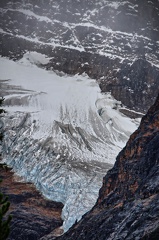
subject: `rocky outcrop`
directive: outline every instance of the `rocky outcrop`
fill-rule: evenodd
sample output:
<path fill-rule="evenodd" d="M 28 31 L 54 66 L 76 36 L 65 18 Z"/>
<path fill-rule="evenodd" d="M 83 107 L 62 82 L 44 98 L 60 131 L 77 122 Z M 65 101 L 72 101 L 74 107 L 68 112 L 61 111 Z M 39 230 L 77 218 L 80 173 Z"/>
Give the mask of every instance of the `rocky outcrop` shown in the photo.
<path fill-rule="evenodd" d="M 50 58 L 50 62 L 43 67 L 64 72 L 69 74 L 86 73 L 91 77 L 97 79 L 103 92 L 110 91 L 114 97 L 130 108 L 145 113 L 155 99 L 159 90 L 157 80 L 159 76 L 158 68 L 159 64 L 159 41 L 158 43 L 159 31 L 158 25 L 159 19 L 159 5 L 158 1 L 140 1 L 133 0 L 125 1 L 89 1 L 83 0 L 65 1 L 61 0 L 43 2 L 43 0 L 37 1 L 26 0 L 20 1 L 2 0 L 0 4 L 0 55 L 9 57 L 15 60 L 22 58 L 23 54 L 29 51 L 35 51 L 46 54 Z"/>
<path fill-rule="evenodd" d="M 139 127 L 131 136 L 124 149 L 118 155 L 114 166 L 103 179 L 103 185 L 99 192 L 99 197 L 96 204 L 92 210 L 83 216 L 79 223 L 77 223 L 64 235 L 58 239 L 64 240 L 66 239 L 73 240 L 80 239 L 93 240 L 97 239 L 104 240 L 130 239 L 157 240 L 159 236 L 159 157 L 159 95 L 154 105 L 150 108 L 148 112 L 143 118 Z"/>
<path fill-rule="evenodd" d="M 0 177 L 3 181 L 0 185 L 2 193 L 9 198 L 10 203 L 11 203 L 9 211 L 12 216 L 10 235 L 8 239 L 13 240 L 23 239 L 27 239 L 32 240 L 30 239 L 38 240 L 44 236 L 48 234 L 52 234 L 52 236 L 57 236 L 58 231 L 57 229 L 61 226 L 63 222 L 61 218 L 61 214 L 63 205 L 62 203 L 55 202 L 47 200 L 39 193 L 31 183 L 25 183 L 20 179 L 14 175 L 11 169 L 5 168 L 0 167 Z"/>

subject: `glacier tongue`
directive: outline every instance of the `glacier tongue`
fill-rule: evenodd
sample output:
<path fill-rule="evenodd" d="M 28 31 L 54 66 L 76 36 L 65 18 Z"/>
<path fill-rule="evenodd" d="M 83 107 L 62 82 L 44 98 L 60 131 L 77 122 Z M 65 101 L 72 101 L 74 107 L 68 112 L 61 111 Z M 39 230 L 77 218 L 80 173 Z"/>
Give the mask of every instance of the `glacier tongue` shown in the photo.
<path fill-rule="evenodd" d="M 36 186 L 47 198 L 64 203 L 63 214 L 64 223 L 63 227 L 65 231 L 78 219 L 93 206 L 96 200 L 101 183 L 106 171 L 111 167 L 119 151 L 125 144 L 129 136 L 137 127 L 139 123 L 139 119 L 131 119 L 127 117 L 120 112 L 121 104 L 108 94 L 102 95 L 96 81 L 85 76 L 76 75 L 72 77 L 64 74 L 58 74 L 41 69 L 33 64 L 45 63 L 48 59 L 45 60 L 45 56 L 30 52 L 25 55 L 18 63 L 4 58 L 0 58 L 1 73 L 0 74 L 1 95 L 5 97 L 5 108 L 7 112 L 3 117 L 5 133 L 3 147 L 3 160 L 12 167 L 15 172 L 21 176 L 27 181 L 33 182 Z"/>

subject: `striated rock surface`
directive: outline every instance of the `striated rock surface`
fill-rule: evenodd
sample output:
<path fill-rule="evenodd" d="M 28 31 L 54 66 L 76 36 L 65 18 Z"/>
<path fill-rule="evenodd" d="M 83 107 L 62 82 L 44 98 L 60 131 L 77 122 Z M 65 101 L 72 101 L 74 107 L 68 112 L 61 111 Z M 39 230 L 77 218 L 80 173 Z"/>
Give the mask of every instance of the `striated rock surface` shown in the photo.
<path fill-rule="evenodd" d="M 73 0 L 75 1 L 53 0 L 48 1 L 38 0 L 33 1 L 29 0 L 19 1 L 1 0 L 0 5 L 0 55 L 17 60 L 22 58 L 24 54 L 30 51 L 34 51 L 45 54 L 50 58 L 49 64 L 41 65 L 48 69 L 52 69 L 65 72 L 69 74 L 86 73 L 90 76 L 98 80 L 102 91 L 105 92 L 110 91 L 115 98 L 131 109 L 138 110 L 145 113 L 156 97 L 159 89 L 157 79 L 159 75 L 159 40 L 159 28 L 158 24 L 159 20 L 159 1 L 139 0 L 118 1 L 100 0 Z"/>
<path fill-rule="evenodd" d="M 103 185 L 99 192 L 99 197 L 95 205 L 91 211 L 84 215 L 80 222 L 75 224 L 67 233 L 58 239 L 65 240 L 65 239 L 74 240 L 76 239 L 81 240 L 83 239 L 88 240 L 109 240 L 111 239 L 116 240 L 127 239 L 159 240 L 159 95 L 154 105 L 150 108 L 148 112 L 143 118 L 139 127 L 131 136 L 125 148 L 118 155 L 114 166 L 103 179 Z"/>
<path fill-rule="evenodd" d="M 9 169 L 5 169 L 1 167 L 0 170 L 0 178 L 4 181 L 0 184 L 1 190 L 5 195 L 9 197 L 10 204 L 10 213 L 13 217 L 11 224 L 11 229 L 10 233 L 9 240 L 23 240 L 21 239 L 37 240 L 46 235 L 52 233 L 52 237 L 56 235 L 57 230 L 62 224 L 61 214 L 63 205 L 62 203 L 55 202 L 47 200 L 38 192 L 32 184 L 28 183 L 23 183 L 18 177 L 14 176 L 13 172 Z"/>

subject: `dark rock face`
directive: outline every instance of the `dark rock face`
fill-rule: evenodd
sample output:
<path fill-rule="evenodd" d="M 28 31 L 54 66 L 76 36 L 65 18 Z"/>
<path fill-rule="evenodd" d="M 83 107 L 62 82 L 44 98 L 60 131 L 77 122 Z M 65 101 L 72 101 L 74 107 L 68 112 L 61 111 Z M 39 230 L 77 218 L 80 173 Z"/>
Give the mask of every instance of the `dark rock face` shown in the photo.
<path fill-rule="evenodd" d="M 52 232 L 62 225 L 61 212 L 64 204 L 46 200 L 42 196 L 35 188 L 32 184 L 19 182 L 15 178 L 13 174 L 9 169 L 7 170 L 0 168 L 0 178 L 4 181 L 0 184 L 1 190 L 5 195 L 9 197 L 10 204 L 10 213 L 13 217 L 11 224 L 11 228 L 10 235 L 8 239 L 13 240 L 23 240 L 21 239 L 37 240 L 46 235 L 52 233 L 52 236 L 57 235 Z"/>
<path fill-rule="evenodd" d="M 124 239 L 132 239 L 157 240 L 159 237 L 159 143 L 159 95 L 154 105 L 149 109 L 148 113 L 144 116 L 138 129 L 131 136 L 125 148 L 119 153 L 114 166 L 103 179 L 103 185 L 99 192 L 99 197 L 96 204 L 92 210 L 83 216 L 80 222 L 74 225 L 66 234 L 59 238 L 62 240 L 67 239 L 71 240 L 80 239 L 92 240 L 98 239 L 102 240 L 111 239 L 119 240 Z"/>
<path fill-rule="evenodd" d="M 115 98 L 119 100 L 128 107 L 137 111 L 146 112 L 156 97 L 159 89 L 158 79 L 159 75 L 158 67 L 159 65 L 159 28 L 158 24 L 159 20 L 159 4 L 158 0 L 151 1 L 145 0 L 144 3 L 140 0 L 119 1 L 75 0 L 66 0 L 47 1 L 39 0 L 34 1 L 29 0 L 19 1 L 2 0 L 0 3 L 0 54 L 14 59 L 15 60 L 22 58 L 23 54 L 28 51 L 36 51 L 47 55 L 50 59 L 50 63 L 44 66 L 48 69 L 52 69 L 65 72 L 69 74 L 86 73 L 91 77 L 97 79 L 103 92 L 110 91 Z"/>
<path fill-rule="evenodd" d="M 101 80 L 100 83 L 100 87 L 104 93 L 105 92 L 110 91 L 115 98 L 120 101 L 129 108 L 132 109 L 143 112 L 147 109 L 147 107 L 152 105 L 154 102 L 158 93 L 158 87 L 159 74 L 159 70 L 144 59 L 138 59 L 130 66 L 126 65 L 128 64 L 123 64 L 120 71 L 115 74 L 113 74 L 117 77 L 112 79 L 112 76 L 110 76 L 106 79 Z"/>

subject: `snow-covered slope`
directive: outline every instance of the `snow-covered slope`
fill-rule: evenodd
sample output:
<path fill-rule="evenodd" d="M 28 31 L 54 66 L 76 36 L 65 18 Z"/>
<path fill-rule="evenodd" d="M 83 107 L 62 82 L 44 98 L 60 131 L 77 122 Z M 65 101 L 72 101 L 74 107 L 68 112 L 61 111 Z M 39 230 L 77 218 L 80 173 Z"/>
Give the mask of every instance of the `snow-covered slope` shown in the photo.
<path fill-rule="evenodd" d="M 34 65 L 36 63 L 43 63 L 48 60 L 46 56 L 31 52 L 24 55 L 22 59 L 16 62 L 3 58 L 0 59 L 1 96 L 5 96 L 5 109 L 7 112 L 3 117 L 5 136 L 4 134 L 3 158 L 18 174 L 28 181 L 33 182 L 42 193 L 47 197 L 54 200 L 63 202 L 65 205 L 63 210 L 64 228 L 66 230 L 87 211 L 92 207 L 96 200 L 103 176 L 110 167 L 119 151 L 125 144 L 129 136 L 138 127 L 139 119 L 131 119 L 122 114 L 120 110 L 124 109 L 121 103 L 112 98 L 109 93 L 102 95 L 98 85 L 95 80 L 91 79 L 86 75 L 80 76 L 81 75 L 70 76 L 63 74 L 62 76 L 58 75 L 54 72 L 41 69 Z"/>

